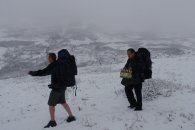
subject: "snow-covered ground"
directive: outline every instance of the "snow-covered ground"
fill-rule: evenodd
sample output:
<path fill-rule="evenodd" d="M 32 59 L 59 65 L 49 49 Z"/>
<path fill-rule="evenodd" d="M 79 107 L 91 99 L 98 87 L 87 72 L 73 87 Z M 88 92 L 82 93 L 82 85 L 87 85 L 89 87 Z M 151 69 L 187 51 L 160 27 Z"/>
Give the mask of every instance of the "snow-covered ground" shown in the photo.
<path fill-rule="evenodd" d="M 7 66 L 0 69 L 0 74 L 0 130 L 41 130 L 45 124 L 49 122 L 49 116 L 47 102 L 50 90 L 47 87 L 50 81 L 50 77 L 31 77 L 26 74 L 30 69 L 37 69 L 46 65 L 45 60 L 47 50 L 56 52 L 62 48 L 68 48 L 72 53 L 76 55 L 79 68 L 79 75 L 77 76 L 78 88 L 76 98 L 72 89 L 68 89 L 66 95 L 67 101 L 70 105 L 78 121 L 69 124 L 64 121 L 67 117 L 66 113 L 60 105 L 56 107 L 56 120 L 59 125 L 55 128 L 50 128 L 56 130 L 77 130 L 142 130 L 183 130 L 195 130 L 195 100 L 193 100 L 195 96 L 195 70 L 194 66 L 195 62 L 194 48 L 195 46 L 194 41 L 190 40 L 192 42 L 186 41 L 188 45 L 172 43 L 168 45 L 170 41 L 166 39 L 159 42 L 149 40 L 137 39 L 121 41 L 121 39 L 109 42 L 107 38 L 105 42 L 89 41 L 88 39 L 86 45 L 83 40 L 81 43 L 70 45 L 75 40 L 65 41 L 62 39 L 56 42 L 60 44 L 52 44 L 51 39 L 47 40 L 35 41 L 35 43 L 30 43 L 27 45 L 22 44 L 19 48 L 10 43 L 10 47 L 0 47 L 3 48 L 9 48 L 5 52 L 1 51 L 0 56 L 4 57 L 3 64 Z M 127 48 L 132 46 L 136 48 L 144 45 L 150 48 L 153 56 L 153 79 L 146 81 L 143 86 L 143 94 L 144 99 L 142 112 L 135 112 L 127 108 L 128 103 L 124 93 L 124 88 L 120 83 L 119 72 L 125 63 L 126 57 L 125 53 Z"/>
<path fill-rule="evenodd" d="M 6 54 L 7 48 L 3 47 L 0 47 L 0 69 L 4 66 L 4 62 L 3 61 L 4 57 L 3 59 L 5 52 Z"/>

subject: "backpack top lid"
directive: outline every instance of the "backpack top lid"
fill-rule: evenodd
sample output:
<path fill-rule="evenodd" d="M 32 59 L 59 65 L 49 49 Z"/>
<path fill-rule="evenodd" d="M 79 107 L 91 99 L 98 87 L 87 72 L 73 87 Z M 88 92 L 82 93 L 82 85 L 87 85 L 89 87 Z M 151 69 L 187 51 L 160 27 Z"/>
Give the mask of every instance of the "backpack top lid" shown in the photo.
<path fill-rule="evenodd" d="M 144 48 L 139 48 L 138 51 L 139 54 L 144 57 L 151 57 L 150 51 L 148 49 Z"/>
<path fill-rule="evenodd" d="M 67 49 L 63 49 L 59 51 L 58 54 L 58 58 L 61 59 L 65 59 L 70 57 L 70 54 Z"/>

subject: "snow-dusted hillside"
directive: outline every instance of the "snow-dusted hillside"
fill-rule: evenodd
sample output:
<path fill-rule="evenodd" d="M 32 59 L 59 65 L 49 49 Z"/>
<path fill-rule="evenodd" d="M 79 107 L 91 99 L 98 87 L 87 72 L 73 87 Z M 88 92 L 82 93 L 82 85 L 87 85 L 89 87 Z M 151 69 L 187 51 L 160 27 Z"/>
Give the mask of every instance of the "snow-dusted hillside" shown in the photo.
<path fill-rule="evenodd" d="M 77 97 L 75 97 L 72 89 L 68 89 L 66 94 L 67 100 L 78 120 L 68 125 L 64 120 L 68 117 L 61 106 L 57 106 L 56 120 L 59 125 L 55 128 L 51 128 L 58 130 L 76 130 L 74 129 L 84 130 L 162 130 L 166 129 L 171 130 L 195 130 L 195 103 L 194 99 L 195 89 L 195 70 L 194 66 L 195 62 L 195 42 L 192 38 L 164 37 L 152 39 L 141 36 L 110 37 L 102 34 L 80 33 L 76 34 L 69 32 L 66 34 L 58 34 L 40 37 L 35 36 L 31 37 L 23 36 L 2 35 L 0 38 L 0 130 L 41 130 L 45 124 L 49 121 L 48 107 L 47 102 L 50 90 L 47 87 L 50 81 L 50 77 L 38 78 L 31 77 L 27 75 L 28 70 L 34 69 L 38 69 L 47 65 L 46 58 L 46 53 L 52 51 L 56 52 L 63 48 L 69 49 L 71 53 L 76 56 L 79 69 L 79 74 L 77 77 L 78 86 Z M 153 59 L 153 70 L 154 74 L 152 79 L 145 82 L 143 87 L 144 103 L 142 112 L 135 112 L 127 108 L 128 103 L 124 93 L 124 88 L 120 83 L 119 72 L 126 61 L 126 49 L 130 47 L 138 48 L 142 46 L 148 47 L 151 50 Z"/>

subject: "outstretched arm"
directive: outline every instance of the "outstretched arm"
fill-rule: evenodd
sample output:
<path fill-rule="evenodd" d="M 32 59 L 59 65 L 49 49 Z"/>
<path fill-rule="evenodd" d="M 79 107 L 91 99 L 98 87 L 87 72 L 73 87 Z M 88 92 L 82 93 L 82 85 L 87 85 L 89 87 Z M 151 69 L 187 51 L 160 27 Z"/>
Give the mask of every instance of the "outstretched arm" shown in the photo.
<path fill-rule="evenodd" d="M 54 65 L 51 64 L 49 65 L 45 68 L 41 70 L 35 71 L 31 71 L 30 70 L 29 75 L 34 76 L 45 76 L 50 75 L 54 66 Z"/>

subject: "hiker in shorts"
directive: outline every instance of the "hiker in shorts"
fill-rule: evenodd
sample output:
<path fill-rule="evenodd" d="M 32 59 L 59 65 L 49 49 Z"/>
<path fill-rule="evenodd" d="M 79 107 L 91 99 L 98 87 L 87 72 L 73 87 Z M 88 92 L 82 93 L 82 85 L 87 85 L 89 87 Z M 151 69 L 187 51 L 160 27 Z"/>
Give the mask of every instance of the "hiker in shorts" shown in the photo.
<path fill-rule="evenodd" d="M 57 104 L 61 104 L 67 112 L 69 116 L 66 121 L 69 122 L 75 121 L 76 119 L 73 115 L 69 106 L 66 102 L 65 97 L 66 86 L 67 88 L 69 85 L 69 81 L 71 80 L 66 80 L 70 77 L 65 77 L 63 73 L 64 72 L 68 69 L 70 69 L 68 64 L 62 64 L 65 62 L 67 63 L 70 58 L 70 55 L 67 50 L 63 49 L 63 51 L 60 51 L 58 54 L 58 60 L 56 60 L 56 54 L 54 53 L 49 53 L 48 56 L 49 65 L 45 68 L 41 70 L 35 71 L 31 71 L 30 70 L 29 75 L 34 76 L 44 76 L 51 75 L 51 85 L 48 85 L 48 86 L 51 90 L 48 102 L 49 107 L 50 117 L 51 118 L 49 122 L 44 128 L 54 127 L 58 125 L 57 124 L 55 120 L 55 107 Z M 73 79 L 74 81 L 72 82 L 75 82 L 75 79 Z M 63 71 L 61 70 L 62 68 L 63 70 Z M 72 76 L 71 76 L 71 77 L 75 78 Z"/>

